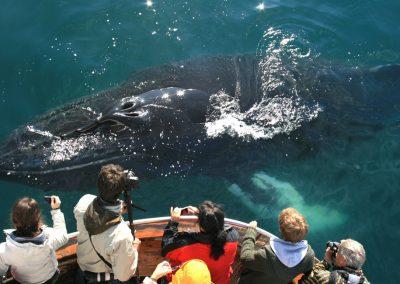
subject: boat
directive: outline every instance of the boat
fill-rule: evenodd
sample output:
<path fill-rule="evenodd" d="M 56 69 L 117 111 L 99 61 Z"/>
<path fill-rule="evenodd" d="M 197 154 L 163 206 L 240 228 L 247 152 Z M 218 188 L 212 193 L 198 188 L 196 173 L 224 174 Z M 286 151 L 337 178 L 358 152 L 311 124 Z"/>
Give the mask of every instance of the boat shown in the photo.
<path fill-rule="evenodd" d="M 135 220 L 133 223 L 136 231 L 136 237 L 141 240 L 139 251 L 138 276 L 142 277 L 151 275 L 158 263 L 164 260 L 161 254 L 161 244 L 163 232 L 165 227 L 170 220 L 170 216 Z M 75 283 L 76 272 L 78 267 L 76 256 L 77 240 L 78 232 L 68 234 L 68 242 L 56 252 L 57 257 L 59 264 L 60 276 L 57 283 Z M 179 231 L 195 232 L 199 230 L 196 216 L 182 216 L 178 226 Z M 239 242 L 241 241 L 249 224 L 233 219 L 225 218 L 225 224 L 234 227 L 239 233 L 240 237 Z M 269 232 L 260 228 L 256 228 L 258 233 L 256 244 L 258 246 L 263 246 L 268 242 L 270 238 L 275 236 Z M 234 272 L 231 279 L 231 283 L 236 283 L 241 270 L 238 254 L 233 267 Z M 4 283 L 18 283 L 10 277 L 2 281 Z"/>

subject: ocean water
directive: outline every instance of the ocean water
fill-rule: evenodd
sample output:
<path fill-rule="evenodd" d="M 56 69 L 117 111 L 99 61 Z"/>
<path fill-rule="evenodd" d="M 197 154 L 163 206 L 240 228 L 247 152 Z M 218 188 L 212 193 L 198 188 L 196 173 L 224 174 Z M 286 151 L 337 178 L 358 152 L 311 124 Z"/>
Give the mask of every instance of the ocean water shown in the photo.
<path fill-rule="evenodd" d="M 26 0 L 22 2 L 3 0 L 0 12 L 0 139 L 5 139 L 13 129 L 28 122 L 46 111 L 71 101 L 118 85 L 137 69 L 208 55 L 256 54 L 264 56 L 265 67 L 276 75 L 289 76 L 279 63 L 286 62 L 304 64 L 315 62 L 355 69 L 369 68 L 379 65 L 400 63 L 400 2 L 394 0 L 384 1 L 295 1 L 291 0 L 255 1 L 226 0 L 202 1 L 165 0 L 143 1 L 40 1 Z M 170 205 L 196 204 L 207 198 L 224 204 L 228 216 L 245 221 L 256 219 L 263 228 L 278 235 L 277 216 L 280 210 L 293 205 L 306 215 L 310 224 L 309 240 L 319 257 L 323 256 L 325 241 L 353 238 L 363 243 L 367 251 L 366 274 L 373 283 L 396 283 L 400 277 L 397 256 L 400 252 L 398 241 L 400 237 L 399 204 L 400 198 L 400 125 L 397 113 L 377 131 L 370 131 L 356 139 L 337 138 L 326 146 L 296 158 L 290 158 L 290 152 L 282 152 L 282 159 L 272 162 L 265 158 L 263 150 L 253 150 L 251 159 L 258 158 L 257 168 L 246 169 L 248 162 L 245 157 L 229 166 L 230 175 L 200 174 L 186 176 L 176 175 L 143 180 L 134 197 L 140 205 L 148 209 L 147 213 L 135 212 L 135 218 L 167 215 Z M 302 126 L 281 122 L 266 129 L 260 129 L 257 124 L 242 124 L 248 116 L 228 113 L 221 104 L 222 115 L 207 128 L 209 136 L 230 135 L 245 142 L 250 140 L 267 141 L 282 132 L 291 132 Z M 47 208 L 41 196 L 49 194 L 39 189 L 7 182 L 0 182 L 0 228 L 10 227 L 9 212 L 14 201 L 21 196 L 34 196 Z M 72 209 L 82 192 L 57 192 L 61 197 L 69 231 L 75 231 Z M 310 120 L 319 115 L 317 107 L 307 114 Z M 385 109 L 378 109 L 376 115 L 385 114 Z"/>

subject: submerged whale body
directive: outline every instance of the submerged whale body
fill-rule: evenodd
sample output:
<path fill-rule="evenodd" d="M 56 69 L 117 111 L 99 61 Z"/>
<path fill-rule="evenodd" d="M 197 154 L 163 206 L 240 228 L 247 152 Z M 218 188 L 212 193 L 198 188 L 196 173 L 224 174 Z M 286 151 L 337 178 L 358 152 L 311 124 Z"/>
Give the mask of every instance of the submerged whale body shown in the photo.
<path fill-rule="evenodd" d="M 229 164 L 248 166 L 252 160 L 255 164 L 261 152 L 263 161 L 279 161 L 289 154 L 296 159 L 309 154 L 337 139 L 351 141 L 365 138 L 386 126 L 398 122 L 400 65 L 383 66 L 365 70 L 340 68 L 331 68 L 321 65 L 292 66 L 286 70 L 272 69 L 267 60 L 250 55 L 201 58 L 178 63 L 149 68 L 135 73 L 129 80 L 117 87 L 74 102 L 49 112 L 30 123 L 15 130 L 0 146 L 0 178 L 48 189 L 82 190 L 94 186 L 100 166 L 106 163 L 118 163 L 137 171 L 139 175 L 165 175 L 177 173 L 189 173 L 194 169 L 218 171 L 229 168 Z"/>

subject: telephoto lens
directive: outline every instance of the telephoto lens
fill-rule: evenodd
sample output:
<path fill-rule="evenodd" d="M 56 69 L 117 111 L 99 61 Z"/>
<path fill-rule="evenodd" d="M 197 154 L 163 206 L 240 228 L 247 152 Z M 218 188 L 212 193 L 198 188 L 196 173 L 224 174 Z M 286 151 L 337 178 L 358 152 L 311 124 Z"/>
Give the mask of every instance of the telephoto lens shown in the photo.
<path fill-rule="evenodd" d="M 126 172 L 125 170 L 126 178 L 126 183 L 125 185 L 126 189 L 131 190 L 129 189 L 134 189 L 139 187 L 139 179 L 132 170 L 128 170 Z"/>

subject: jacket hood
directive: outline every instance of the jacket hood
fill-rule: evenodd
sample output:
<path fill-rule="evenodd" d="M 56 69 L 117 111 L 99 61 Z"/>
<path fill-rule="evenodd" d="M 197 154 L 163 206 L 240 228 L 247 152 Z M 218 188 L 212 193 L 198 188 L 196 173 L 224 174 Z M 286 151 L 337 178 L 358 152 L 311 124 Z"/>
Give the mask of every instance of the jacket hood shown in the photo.
<path fill-rule="evenodd" d="M 84 215 L 84 224 L 86 229 L 90 235 L 96 235 L 102 233 L 113 226 L 119 224 L 122 220 L 121 216 L 119 212 L 119 206 L 109 206 L 98 197 L 96 197 L 87 209 Z"/>
<path fill-rule="evenodd" d="M 172 284 L 208 284 L 212 283 L 211 280 L 211 276 L 208 268 L 205 262 L 201 260 L 197 259 L 192 259 L 182 264 L 180 269 L 172 276 Z"/>
<path fill-rule="evenodd" d="M 42 231 L 38 236 L 34 237 L 19 237 L 15 235 L 15 229 L 7 229 L 3 231 L 6 235 L 6 241 L 9 245 L 17 247 L 37 246 L 43 246 L 47 240 L 49 238 L 47 237 L 42 228 Z"/>
<path fill-rule="evenodd" d="M 307 253 L 308 249 L 308 244 L 306 240 L 303 240 L 297 243 L 293 243 L 282 240 L 278 238 L 270 238 L 270 244 L 271 248 L 279 260 L 287 267 L 291 268 L 296 266 L 303 260 Z"/>

